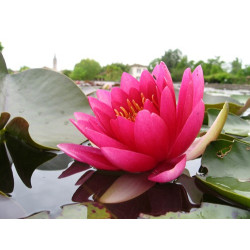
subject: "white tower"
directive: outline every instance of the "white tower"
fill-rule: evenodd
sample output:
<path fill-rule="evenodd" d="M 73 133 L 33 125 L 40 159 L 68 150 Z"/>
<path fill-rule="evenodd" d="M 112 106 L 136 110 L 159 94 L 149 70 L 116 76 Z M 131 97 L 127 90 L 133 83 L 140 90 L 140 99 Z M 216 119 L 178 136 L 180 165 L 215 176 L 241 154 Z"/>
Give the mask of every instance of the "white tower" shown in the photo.
<path fill-rule="evenodd" d="M 57 60 L 56 55 L 54 55 L 53 62 L 53 70 L 57 71 Z"/>

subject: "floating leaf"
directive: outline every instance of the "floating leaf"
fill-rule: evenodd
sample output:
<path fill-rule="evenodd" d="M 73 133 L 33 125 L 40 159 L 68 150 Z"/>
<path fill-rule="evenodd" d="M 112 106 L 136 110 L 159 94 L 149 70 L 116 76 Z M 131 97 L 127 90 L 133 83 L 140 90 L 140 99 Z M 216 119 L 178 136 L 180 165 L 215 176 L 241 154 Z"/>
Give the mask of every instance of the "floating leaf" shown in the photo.
<path fill-rule="evenodd" d="M 240 106 L 242 106 L 242 103 L 241 103 L 235 99 L 227 96 L 219 95 L 215 95 L 209 94 L 205 92 L 204 91 L 203 99 L 204 103 L 208 105 L 212 105 L 216 104 L 218 105 L 222 105 L 223 108 L 224 103 L 227 102 L 232 104 L 236 104 Z"/>
<path fill-rule="evenodd" d="M 48 211 L 41 211 L 43 212 L 38 212 L 33 214 L 29 216 L 24 218 L 25 219 L 48 219 L 52 218 L 50 216 L 50 212 Z"/>
<path fill-rule="evenodd" d="M 22 117 L 30 123 L 30 134 L 32 139 L 37 143 L 47 147 L 57 149 L 56 145 L 63 142 L 80 143 L 84 141 L 85 139 L 74 127 L 69 121 L 75 111 L 91 113 L 87 99 L 80 89 L 76 86 L 74 82 L 64 75 L 54 71 L 45 69 L 35 69 L 27 70 L 17 74 L 8 75 L 2 54 L 0 52 L 0 110 L 10 113 L 12 117 Z"/>
<path fill-rule="evenodd" d="M 223 128 L 223 129 L 226 133 L 235 135 L 244 136 L 248 136 L 248 135 L 250 132 L 250 123 L 247 121 L 233 114 L 230 114 L 229 112 L 227 119 L 227 120 Z M 212 126 L 220 111 L 221 110 L 214 109 L 210 109 L 207 111 L 209 120 L 208 125 L 208 126 Z"/>
<path fill-rule="evenodd" d="M 62 210 L 60 215 L 57 217 L 55 218 L 60 219 L 86 219 L 87 217 L 87 207 L 83 205 L 79 204 L 68 204 L 70 205 L 66 205 L 62 206 Z"/>
<path fill-rule="evenodd" d="M 207 148 L 202 158 L 202 167 L 199 171 L 204 174 L 196 175 L 198 179 L 207 186 L 221 195 L 231 200 L 241 204 L 249 208 L 250 206 L 250 144 L 235 140 L 234 142 L 230 141 L 222 140 L 217 140 L 219 141 L 212 142 Z"/>
<path fill-rule="evenodd" d="M 87 218 L 90 219 L 109 219 L 111 218 L 111 214 L 110 213 L 106 208 L 106 207 L 101 204 L 94 202 L 86 202 L 88 203 L 83 203 L 87 208 Z"/>
<path fill-rule="evenodd" d="M 86 202 L 86 203 L 79 204 L 81 203 L 72 204 L 68 204 L 61 207 L 61 210 L 59 215 L 51 215 L 49 211 L 42 211 L 31 215 L 27 217 L 24 218 L 27 219 L 107 219 L 111 218 L 111 214 L 109 212 L 105 207 L 100 204 L 93 202 Z"/>
<path fill-rule="evenodd" d="M 248 211 L 241 209 L 224 205 L 215 204 L 207 203 L 202 203 L 202 204 L 201 208 L 199 208 L 195 209 L 190 212 L 187 213 L 183 212 L 169 212 L 164 215 L 157 217 L 152 216 L 144 214 L 139 215 L 141 218 L 152 219 L 249 219 L 250 217 L 250 211 Z"/>

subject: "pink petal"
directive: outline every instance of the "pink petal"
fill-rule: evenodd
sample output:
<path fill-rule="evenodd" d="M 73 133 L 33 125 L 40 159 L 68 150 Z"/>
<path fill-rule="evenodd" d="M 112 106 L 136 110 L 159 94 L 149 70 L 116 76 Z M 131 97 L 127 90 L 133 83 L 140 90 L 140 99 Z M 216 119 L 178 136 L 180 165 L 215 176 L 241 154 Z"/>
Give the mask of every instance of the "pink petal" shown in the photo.
<path fill-rule="evenodd" d="M 141 93 L 140 91 L 134 88 L 131 88 L 129 92 L 129 99 L 132 103 L 133 99 L 140 107 L 143 107 Z"/>
<path fill-rule="evenodd" d="M 165 123 L 161 117 L 154 113 L 150 114 L 150 112 L 146 110 L 143 110 L 138 113 L 136 118 L 135 123 L 134 133 L 136 146 L 139 152 L 152 156 L 158 160 L 162 160 L 166 158 L 168 143 L 168 136 L 167 127 Z"/>
<path fill-rule="evenodd" d="M 58 147 L 60 149 L 72 158 L 78 161 L 86 163 L 93 166 L 98 169 L 107 170 L 119 170 L 109 162 L 103 155 L 100 149 L 95 148 L 81 145 L 65 143 L 61 144 L 59 144 Z"/>
<path fill-rule="evenodd" d="M 178 134 L 181 130 L 187 119 L 192 111 L 193 105 L 193 83 L 192 76 L 190 68 L 187 68 L 184 72 L 182 81 L 179 94 L 177 109 L 177 123 L 178 121 L 177 128 L 177 132 Z"/>
<path fill-rule="evenodd" d="M 132 172 L 144 172 L 150 170 L 155 167 L 156 163 L 156 161 L 151 157 L 147 155 L 139 153 L 132 151 L 115 148 L 109 147 L 102 147 L 101 150 L 104 156 L 115 166 L 125 171 Z"/>
<path fill-rule="evenodd" d="M 148 190 L 155 185 L 155 183 L 150 181 L 147 179 L 148 175 L 148 173 L 146 173 L 141 174 L 125 174 L 119 177 L 106 191 L 101 197 L 99 201 L 103 203 L 118 203 L 127 201 L 137 197 L 144 193 Z"/>
<path fill-rule="evenodd" d="M 96 94 L 99 100 L 111 107 L 111 92 L 106 90 L 100 89 L 99 88 L 96 92 Z"/>
<path fill-rule="evenodd" d="M 170 158 L 174 158 L 184 153 L 192 143 L 195 139 L 200 130 L 201 127 L 203 122 L 205 107 L 205 106 L 202 99 L 200 101 L 193 110 L 182 129 L 182 130 L 179 134 L 171 150 L 170 157 L 169 155 Z"/>
<path fill-rule="evenodd" d="M 76 120 L 82 120 L 87 121 L 91 118 L 94 118 L 94 116 L 81 112 L 74 112 L 74 117 L 75 115 Z"/>
<path fill-rule="evenodd" d="M 157 80 L 160 70 L 160 66 L 158 63 L 154 68 L 152 72 L 152 74 Z"/>
<path fill-rule="evenodd" d="M 88 127 L 92 129 L 93 129 L 93 126 L 87 121 L 82 120 L 76 121 L 72 119 L 70 119 L 71 123 L 83 134 L 83 132 L 87 126 Z"/>
<path fill-rule="evenodd" d="M 140 92 L 142 92 L 144 94 L 145 98 L 150 99 L 152 98 L 152 95 L 157 96 L 156 89 L 156 84 L 155 80 L 151 74 L 146 70 L 142 72 L 140 79 Z"/>
<path fill-rule="evenodd" d="M 128 149 L 128 147 L 116 140 L 102 133 L 100 133 L 94 130 L 87 128 L 85 128 L 83 132 L 83 133 L 85 136 L 86 137 L 97 146 L 100 148 L 101 147 L 114 147 L 124 149 Z"/>
<path fill-rule="evenodd" d="M 74 114 L 77 120 L 77 121 L 70 119 L 70 120 L 82 134 L 85 127 L 87 127 L 89 128 L 100 132 L 103 133 L 105 132 L 105 130 L 101 124 L 98 121 L 96 117 L 83 113 L 79 112 L 75 112 Z"/>
<path fill-rule="evenodd" d="M 114 110 L 106 104 L 93 97 L 89 96 L 91 97 L 88 97 L 88 98 L 92 111 L 93 109 L 94 114 L 96 109 L 101 110 L 104 112 L 105 112 L 106 116 L 108 116 L 111 118 L 109 119 L 114 119 L 116 116 Z"/>
<path fill-rule="evenodd" d="M 154 113 L 159 115 L 159 111 L 158 110 L 152 102 L 148 99 L 147 98 L 144 104 L 144 109 L 149 111 L 150 113 Z"/>
<path fill-rule="evenodd" d="M 104 128 L 100 123 L 96 117 L 90 117 L 89 121 L 88 121 L 90 126 L 87 127 L 92 128 L 94 129 L 92 130 L 100 131 L 98 132 L 105 133 L 105 129 Z"/>
<path fill-rule="evenodd" d="M 139 89 L 139 83 L 134 77 L 129 74 L 125 72 L 122 74 L 120 86 L 122 90 L 126 92 L 128 95 L 131 88 Z"/>
<path fill-rule="evenodd" d="M 134 122 L 120 116 L 118 116 L 117 119 L 114 119 L 110 121 L 110 124 L 112 128 L 113 132 L 116 136 L 116 138 L 124 144 L 128 146 L 129 148 L 134 150 L 135 149 L 134 136 Z"/>
<path fill-rule="evenodd" d="M 172 95 L 171 92 L 168 87 L 165 87 L 165 88 L 162 93 L 161 98 L 160 111 L 160 115 L 165 122 L 168 128 L 168 131 L 170 131 L 169 136 L 170 143 L 171 145 L 174 139 L 175 139 L 176 131 L 176 104 L 175 100 Z"/>
<path fill-rule="evenodd" d="M 164 62 L 161 62 L 160 64 L 158 76 L 156 80 L 157 85 L 161 93 L 165 87 L 168 86 L 173 96 L 174 99 L 175 97 L 175 95 L 174 88 L 171 76 L 169 71 L 167 67 Z"/>
<path fill-rule="evenodd" d="M 194 85 L 194 89 L 193 104 L 193 108 L 199 101 L 199 100 L 203 98 L 204 88 L 204 80 L 202 68 L 200 65 L 196 67 L 196 68 L 192 74 L 193 81 Z"/>
<path fill-rule="evenodd" d="M 110 121 L 110 124 L 114 133 L 116 136 L 116 138 L 124 144 L 128 146 L 129 148 L 134 150 L 135 149 L 134 134 L 134 122 L 130 121 L 124 117 L 118 116 L 117 119 L 114 119 Z"/>
<path fill-rule="evenodd" d="M 109 114 L 106 113 L 105 110 L 103 111 L 97 108 L 96 108 L 93 110 L 98 120 L 104 129 L 105 133 L 110 136 L 113 137 L 113 133 L 112 129 L 110 125 L 110 120 L 113 119 L 114 119 L 114 117 L 110 117 Z"/>
<path fill-rule="evenodd" d="M 151 181 L 158 182 L 162 183 L 169 182 L 176 179 L 176 178 L 180 176 L 185 168 L 186 162 L 186 155 L 182 155 L 182 156 L 178 158 L 171 162 L 164 162 L 159 165 L 156 167 L 148 178 Z"/>
<path fill-rule="evenodd" d="M 127 111 L 128 107 L 127 103 L 128 95 L 128 94 L 124 92 L 121 88 L 115 87 L 111 89 L 111 98 L 112 108 L 117 110 L 120 111 L 120 107 L 122 107 L 126 109 Z"/>

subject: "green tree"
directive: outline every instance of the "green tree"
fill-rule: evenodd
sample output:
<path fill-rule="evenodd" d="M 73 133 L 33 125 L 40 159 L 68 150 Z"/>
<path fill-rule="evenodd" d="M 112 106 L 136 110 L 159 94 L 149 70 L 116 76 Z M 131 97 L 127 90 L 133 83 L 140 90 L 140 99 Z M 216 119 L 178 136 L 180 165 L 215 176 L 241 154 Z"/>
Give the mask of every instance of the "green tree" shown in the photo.
<path fill-rule="evenodd" d="M 198 66 L 199 65 L 201 65 L 203 70 L 204 75 L 210 75 L 220 73 L 226 72 L 225 71 L 223 68 L 224 61 L 220 61 L 220 57 L 216 57 L 216 58 L 206 60 L 208 61 L 206 62 L 205 62 L 201 60 L 197 62 L 194 64 L 194 68 Z"/>
<path fill-rule="evenodd" d="M 119 67 L 122 71 L 123 72 L 129 72 L 130 68 L 130 67 L 127 63 L 126 65 L 121 63 L 112 63 L 111 65 Z"/>
<path fill-rule="evenodd" d="M 167 66 L 170 71 L 171 72 L 173 68 L 175 68 L 180 61 L 182 57 L 182 52 L 178 49 L 173 50 L 169 49 L 171 50 L 166 51 L 164 55 L 161 57 L 161 61 L 163 61 Z"/>
<path fill-rule="evenodd" d="M 0 51 L 1 53 L 4 48 L 1 43 L 0 41 Z"/>
<path fill-rule="evenodd" d="M 162 58 L 157 58 L 153 60 L 149 63 L 148 69 L 151 73 L 152 72 L 155 66 L 160 63 L 161 59 Z"/>
<path fill-rule="evenodd" d="M 124 72 L 121 67 L 116 64 L 110 64 L 112 65 L 108 65 L 104 67 L 103 68 L 101 74 L 99 75 L 99 79 L 100 78 L 106 81 L 120 81 L 122 73 Z"/>
<path fill-rule="evenodd" d="M 22 72 L 26 70 L 31 69 L 27 66 L 22 66 L 21 68 L 20 66 L 19 72 Z"/>
<path fill-rule="evenodd" d="M 183 72 L 184 74 L 185 69 L 190 68 L 192 68 L 193 64 L 193 61 L 189 62 L 187 56 L 183 56 L 176 66 L 177 67 L 172 68 L 172 78 L 174 82 L 178 81 L 178 82 L 182 80 Z"/>
<path fill-rule="evenodd" d="M 231 68 L 231 73 L 236 75 L 237 74 L 242 70 L 242 63 L 237 56 L 236 58 L 232 63 L 231 61 L 231 65 L 232 69 Z"/>
<path fill-rule="evenodd" d="M 101 71 L 101 67 L 99 63 L 94 60 L 90 59 L 84 59 L 75 65 L 74 69 L 70 75 L 71 78 L 75 80 L 92 80 L 96 79 L 98 75 Z"/>
<path fill-rule="evenodd" d="M 70 77 L 70 76 L 72 72 L 72 70 L 68 70 L 67 69 L 60 71 L 65 75 L 69 77 Z"/>
<path fill-rule="evenodd" d="M 250 65 L 246 65 L 244 69 L 243 70 L 245 76 L 250 76 Z"/>

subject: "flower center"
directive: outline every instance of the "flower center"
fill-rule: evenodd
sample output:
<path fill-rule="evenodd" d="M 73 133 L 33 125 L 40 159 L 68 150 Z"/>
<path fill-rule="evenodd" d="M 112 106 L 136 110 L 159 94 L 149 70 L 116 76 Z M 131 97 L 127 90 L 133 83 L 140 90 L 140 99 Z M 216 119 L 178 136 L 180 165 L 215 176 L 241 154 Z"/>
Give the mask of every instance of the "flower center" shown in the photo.
<path fill-rule="evenodd" d="M 125 100 L 127 101 L 127 107 L 120 107 L 120 111 L 119 111 L 116 109 L 114 109 L 116 116 L 121 116 L 129 120 L 134 122 L 136 118 L 138 112 L 144 109 L 144 104 L 146 100 L 146 99 L 142 92 L 141 94 L 141 100 L 142 106 L 141 106 L 133 99 L 131 102 L 129 99 Z M 151 97 L 152 102 L 157 109 L 158 107 L 158 105 L 156 100 L 155 99 L 154 95 L 152 95 L 152 99 Z"/>

